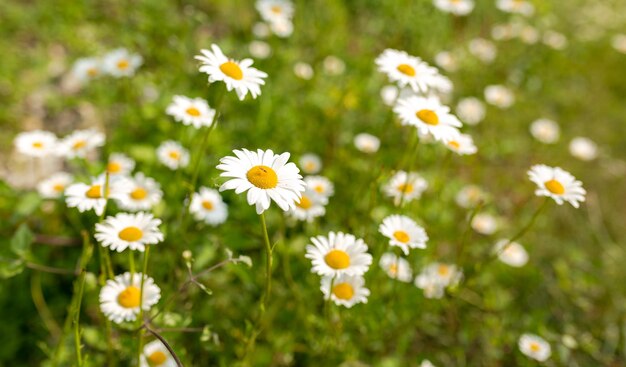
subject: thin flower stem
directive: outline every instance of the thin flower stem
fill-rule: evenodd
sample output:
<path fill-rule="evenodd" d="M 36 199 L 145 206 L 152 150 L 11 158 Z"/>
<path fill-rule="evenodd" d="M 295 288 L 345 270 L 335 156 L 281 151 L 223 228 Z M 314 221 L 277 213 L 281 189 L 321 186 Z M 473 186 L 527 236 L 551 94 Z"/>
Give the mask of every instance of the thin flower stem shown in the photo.
<path fill-rule="evenodd" d="M 265 289 L 265 293 L 262 299 L 262 306 L 264 312 L 268 301 L 270 297 L 271 287 L 272 261 L 272 247 L 269 239 L 265 217 L 263 213 L 261 213 L 260 216 L 263 233 L 266 252 L 266 270 Z"/>
<path fill-rule="evenodd" d="M 473 220 L 483 206 L 481 202 L 473 208 L 468 219 L 466 227 L 462 234 L 457 246 L 456 257 L 456 261 L 459 266 L 462 266 L 463 257 L 464 249 L 470 233 Z"/>
<path fill-rule="evenodd" d="M 85 281 L 86 267 L 90 259 L 93 252 L 93 247 L 90 242 L 88 233 L 85 230 L 82 234 L 84 243 L 80 261 L 80 275 L 74 286 L 75 299 L 72 306 L 72 321 L 74 328 L 74 338 L 76 355 L 78 366 L 81 367 L 83 364 L 81 349 L 80 332 L 80 327 L 79 323 L 80 319 L 80 312 Z"/>
<path fill-rule="evenodd" d="M 151 246 L 147 245 L 145 248 L 143 265 L 141 277 L 140 290 L 140 294 L 139 315 L 138 319 L 141 325 L 144 321 L 143 308 L 143 302 L 144 282 L 146 277 L 148 265 L 149 251 Z M 140 366 L 141 357 L 143 346 L 143 337 L 144 331 L 141 327 L 138 332 L 138 339 L 137 362 L 137 366 Z"/>
<path fill-rule="evenodd" d="M 525 235 L 529 229 L 533 226 L 536 221 L 536 220 L 541 213 L 547 206 L 548 203 L 550 199 L 546 198 L 542 204 L 535 212 L 528 223 L 517 233 L 510 239 L 509 238 L 509 243 L 513 242 L 519 239 Z"/>
<path fill-rule="evenodd" d="M 33 272 L 31 276 L 31 295 L 36 308 L 46 327 L 55 341 L 58 340 L 61 334 L 61 328 L 55 320 L 45 300 L 41 286 L 41 274 L 38 272 Z"/>
<path fill-rule="evenodd" d="M 134 257 L 134 255 L 133 251 L 128 251 L 129 257 L 129 265 L 131 276 L 131 284 L 133 281 L 134 275 L 136 272 Z"/>
<path fill-rule="evenodd" d="M 184 367 L 178 356 L 176 354 L 173 349 L 169 344 L 164 338 L 163 336 L 162 336 L 149 326 L 145 324 L 145 329 L 158 339 L 159 339 L 169 352 L 175 361 L 177 365 L 177 367 Z"/>

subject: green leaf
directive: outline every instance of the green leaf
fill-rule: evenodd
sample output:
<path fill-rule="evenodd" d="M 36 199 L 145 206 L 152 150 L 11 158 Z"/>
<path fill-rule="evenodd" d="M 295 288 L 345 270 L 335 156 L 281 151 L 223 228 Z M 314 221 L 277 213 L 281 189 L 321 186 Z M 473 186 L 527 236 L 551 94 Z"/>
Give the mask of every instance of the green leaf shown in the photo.
<path fill-rule="evenodd" d="M 19 256 L 23 258 L 28 254 L 31 245 L 34 239 L 34 235 L 25 223 L 21 224 L 11 239 L 10 246 L 13 252 Z"/>
<path fill-rule="evenodd" d="M 0 278 L 5 279 L 10 278 L 19 274 L 23 271 L 24 267 L 24 261 L 21 259 L 14 259 L 0 258 Z"/>

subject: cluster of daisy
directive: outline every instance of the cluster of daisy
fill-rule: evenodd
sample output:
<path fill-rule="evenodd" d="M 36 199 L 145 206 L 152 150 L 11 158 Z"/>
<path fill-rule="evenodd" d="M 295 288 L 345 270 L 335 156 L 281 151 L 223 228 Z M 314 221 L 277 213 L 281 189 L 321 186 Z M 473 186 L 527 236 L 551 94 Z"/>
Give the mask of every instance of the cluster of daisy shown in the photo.
<path fill-rule="evenodd" d="M 503 41 L 517 39 L 526 44 L 532 45 L 541 41 L 544 45 L 556 50 L 562 50 L 568 46 L 568 38 L 563 34 L 554 30 L 549 29 L 542 32 L 538 29 L 522 20 L 518 19 L 515 19 L 507 23 L 499 24 L 494 25 L 491 30 L 491 37 L 497 41 Z"/>
<path fill-rule="evenodd" d="M 18 152 L 28 156 L 39 158 L 45 158 L 54 156 L 61 157 L 68 159 L 77 158 L 85 158 L 95 149 L 102 146 L 105 140 L 105 135 L 91 128 L 86 130 L 76 130 L 63 138 L 59 138 L 52 132 L 40 130 L 36 130 L 19 133 L 14 140 L 14 144 Z"/>
<path fill-rule="evenodd" d="M 116 78 L 129 77 L 134 75 L 136 70 L 140 67 L 143 61 L 142 56 L 130 52 L 124 48 L 120 48 L 109 52 L 102 57 L 90 57 L 78 59 L 74 64 L 71 71 L 72 76 L 81 83 L 86 83 L 94 79 L 104 75 L 108 75 Z"/>
<path fill-rule="evenodd" d="M 293 32 L 293 25 L 294 7 L 292 2 L 288 0 L 258 0 L 256 3 L 256 7 L 261 17 L 265 23 L 260 23 L 255 26 L 256 29 L 254 33 L 258 36 L 267 36 L 267 31 L 258 28 L 269 28 L 270 31 L 279 37 L 284 38 L 289 37 Z"/>

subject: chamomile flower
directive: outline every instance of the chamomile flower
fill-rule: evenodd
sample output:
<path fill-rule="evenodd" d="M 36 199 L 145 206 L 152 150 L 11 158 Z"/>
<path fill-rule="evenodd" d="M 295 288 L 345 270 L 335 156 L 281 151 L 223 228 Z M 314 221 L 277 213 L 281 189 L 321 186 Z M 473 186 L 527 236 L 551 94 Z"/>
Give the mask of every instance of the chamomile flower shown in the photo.
<path fill-rule="evenodd" d="M 383 101 L 384 105 L 391 106 L 395 105 L 395 104 L 400 92 L 398 88 L 394 85 L 387 85 L 383 87 L 382 87 L 380 91 L 380 96 Z"/>
<path fill-rule="evenodd" d="M 390 278 L 399 280 L 403 282 L 408 283 L 412 281 L 412 271 L 408 261 L 401 257 L 397 256 L 391 252 L 387 252 L 382 255 L 379 262 L 379 266 L 385 271 Z"/>
<path fill-rule="evenodd" d="M 291 20 L 286 18 L 277 18 L 274 22 L 269 23 L 269 27 L 272 32 L 279 37 L 286 38 L 290 36 L 293 32 L 293 24 Z"/>
<path fill-rule="evenodd" d="M 151 307 L 157 303 L 161 296 L 161 291 L 152 278 L 141 273 L 133 273 L 127 272 L 108 280 L 101 290 L 99 296 L 100 308 L 104 315 L 110 320 L 118 324 L 125 322 L 135 321 L 140 311 L 140 306 L 145 311 L 149 311 Z M 141 282 L 142 276 L 144 280 L 143 287 L 143 295 L 141 291 Z"/>
<path fill-rule="evenodd" d="M 380 139 L 373 135 L 366 133 L 358 133 L 354 138 L 354 144 L 357 149 L 358 150 L 364 153 L 371 154 L 375 153 L 379 150 L 380 144 Z"/>
<path fill-rule="evenodd" d="M 390 179 L 383 189 L 386 196 L 393 198 L 395 204 L 398 205 L 402 202 L 406 203 L 415 199 L 419 199 L 428 186 L 428 184 L 425 179 L 415 172 L 397 171 Z"/>
<path fill-rule="evenodd" d="M 106 167 L 106 171 L 112 176 L 119 175 L 127 175 L 131 173 L 135 166 L 135 161 L 131 158 L 124 154 L 120 153 L 114 153 L 109 156 L 108 162 Z"/>
<path fill-rule="evenodd" d="M 248 49 L 251 55 L 256 58 L 260 59 L 264 59 L 268 58 L 271 54 L 272 50 L 270 45 L 263 41 L 254 40 L 248 45 Z"/>
<path fill-rule="evenodd" d="M 311 222 L 316 218 L 324 215 L 326 211 L 324 206 L 327 202 L 327 198 L 321 196 L 309 187 L 307 189 L 302 195 L 299 202 L 297 202 L 295 208 L 286 212 L 286 215 L 294 218 L 297 220 Z"/>
<path fill-rule="evenodd" d="M 322 162 L 319 156 L 315 154 L 311 153 L 307 153 L 302 155 L 299 161 L 299 166 L 305 174 L 316 174 L 320 172 L 322 168 Z"/>
<path fill-rule="evenodd" d="M 90 184 L 80 183 L 75 183 L 67 187 L 65 191 L 66 203 L 68 207 L 76 207 L 81 213 L 93 209 L 97 215 L 101 215 L 107 201 L 104 191 L 106 183 L 106 176 L 100 176 L 92 181 Z M 130 191 L 130 183 L 128 179 L 120 177 L 119 178 L 111 177 L 108 184 L 108 193 L 106 197 L 113 200 L 122 200 Z"/>
<path fill-rule="evenodd" d="M 593 160 L 597 157 L 598 153 L 598 148 L 596 143 L 589 139 L 584 137 L 577 137 L 572 139 L 569 145 L 569 151 L 572 156 L 581 160 L 585 161 L 589 161 Z"/>
<path fill-rule="evenodd" d="M 496 4 L 497 8 L 504 12 L 519 14 L 526 16 L 531 16 L 534 12 L 534 8 L 533 4 L 526 0 L 497 0 Z"/>
<path fill-rule="evenodd" d="M 133 75 L 142 63 L 143 61 L 142 57 L 137 54 L 132 54 L 127 50 L 123 48 L 114 50 L 105 55 L 102 62 L 104 71 L 108 74 L 116 78 L 129 77 Z"/>
<path fill-rule="evenodd" d="M 156 149 L 157 157 L 162 164 L 173 170 L 186 167 L 189 163 L 189 151 L 183 147 L 177 142 L 170 140 L 164 142 Z"/>
<path fill-rule="evenodd" d="M 149 210 L 160 202 L 163 195 L 163 193 L 158 182 L 152 178 L 146 177 L 143 173 L 139 172 L 130 179 L 129 190 L 127 194 L 118 201 L 118 204 L 121 209 L 132 211 L 145 210 Z"/>
<path fill-rule="evenodd" d="M 145 345 L 141 354 L 140 367 L 176 367 L 177 363 L 171 355 L 169 351 L 161 341 L 157 339 Z"/>
<path fill-rule="evenodd" d="M 287 0 L 258 0 L 256 3 L 256 7 L 264 21 L 270 23 L 278 22 L 286 20 L 290 20 L 293 16 L 294 12 L 294 8 L 292 2 Z"/>
<path fill-rule="evenodd" d="M 455 72 L 459 68 L 458 60 L 451 52 L 447 51 L 442 51 L 438 53 L 434 57 L 435 64 L 446 71 L 451 72 Z"/>
<path fill-rule="evenodd" d="M 365 288 L 365 281 L 363 277 L 359 275 L 350 276 L 350 275 L 343 274 L 336 277 L 328 276 L 324 276 L 321 280 L 321 286 L 320 288 L 324 295 L 325 299 L 330 298 L 335 304 L 349 308 L 359 303 L 367 303 L 367 299 L 370 294 L 369 289 Z"/>
<path fill-rule="evenodd" d="M 524 334 L 519 338 L 518 345 L 519 349 L 522 353 L 528 357 L 540 362 L 544 362 L 550 357 L 551 353 L 551 348 L 549 343 L 542 338 L 536 335 L 532 334 Z"/>
<path fill-rule="evenodd" d="M 490 235 L 494 233 L 498 230 L 499 226 L 498 219 L 494 216 L 490 214 L 484 213 L 479 213 L 474 216 L 471 223 L 471 227 L 477 232 L 484 235 Z"/>
<path fill-rule="evenodd" d="M 522 267 L 527 263 L 529 258 L 528 254 L 522 245 L 516 242 L 511 242 L 507 239 L 500 239 L 495 245 L 493 251 L 498 257 L 500 261 L 510 266 L 515 267 Z"/>
<path fill-rule="evenodd" d="M 392 49 L 387 49 L 375 60 L 379 71 L 385 73 L 392 82 L 396 82 L 401 87 L 409 86 L 415 92 L 427 92 L 434 76 L 438 74 L 437 70 L 426 63 L 419 58 L 410 55 L 406 52 Z"/>
<path fill-rule="evenodd" d="M 92 57 L 77 59 L 72 67 L 71 74 L 76 80 L 83 84 L 88 82 L 98 77 L 102 74 L 102 64 L 99 58 Z"/>
<path fill-rule="evenodd" d="M 423 289 L 427 298 L 441 298 L 443 295 L 443 290 L 447 287 L 455 286 L 460 280 L 462 276 L 462 272 L 458 269 L 456 265 L 436 262 L 427 265 L 415 279 L 415 284 L 418 288 Z"/>
<path fill-rule="evenodd" d="M 166 113 L 171 116 L 177 121 L 182 123 L 187 126 L 192 125 L 198 129 L 204 126 L 211 126 L 214 121 L 216 111 L 208 106 L 207 101 L 201 98 L 191 98 L 179 95 L 173 96 L 173 102 L 166 108 Z"/>
<path fill-rule="evenodd" d="M 42 181 L 37 185 L 37 189 L 41 197 L 49 199 L 59 198 L 63 195 L 65 188 L 73 182 L 73 176 L 67 173 L 63 172 L 59 172 L 54 174 L 48 178 Z"/>
<path fill-rule="evenodd" d="M 459 191 L 455 197 L 455 201 L 460 207 L 467 208 L 471 208 L 476 206 L 487 199 L 487 195 L 479 186 L 473 185 L 466 185 Z"/>
<path fill-rule="evenodd" d="M 314 76 L 314 71 L 310 64 L 303 62 L 297 62 L 294 66 L 293 70 L 295 75 L 300 79 L 309 80 Z"/>
<path fill-rule="evenodd" d="M 109 216 L 101 223 L 97 223 L 95 228 L 96 232 L 94 236 L 103 247 L 108 247 L 114 251 L 121 252 L 128 248 L 132 250 L 144 251 L 146 245 L 153 245 L 163 241 L 163 234 L 158 228 L 161 223 L 161 219 L 155 219 L 152 214 L 140 212 L 135 214 L 120 213 L 115 216 Z"/>
<path fill-rule="evenodd" d="M 449 140 L 444 142 L 444 143 L 447 148 L 460 155 L 471 155 L 477 153 L 477 148 L 475 145 L 471 136 L 467 134 L 459 134 L 458 136 Z"/>
<path fill-rule="evenodd" d="M 486 87 L 484 93 L 486 102 L 490 104 L 502 109 L 505 109 L 511 107 L 515 101 L 515 96 L 511 90 L 501 85 L 491 85 Z"/>
<path fill-rule="evenodd" d="M 469 97 L 463 99 L 459 101 L 456 108 L 456 112 L 458 116 L 465 124 L 472 125 L 476 125 L 484 119 L 486 110 L 484 104 L 478 99 L 473 97 Z"/>
<path fill-rule="evenodd" d="M 333 76 L 340 75 L 344 73 L 346 68 L 345 62 L 340 58 L 334 55 L 330 55 L 325 57 L 323 61 L 323 68 L 326 74 Z"/>
<path fill-rule="evenodd" d="M 189 210 L 191 214 L 193 214 L 196 220 L 203 221 L 209 225 L 216 226 L 225 222 L 228 216 L 228 208 L 218 191 L 205 187 L 200 187 L 199 192 L 193 194 Z"/>
<path fill-rule="evenodd" d="M 268 209 L 272 200 L 284 211 L 295 208 L 300 199 L 302 194 L 305 190 L 306 185 L 302 178 L 296 165 L 288 161 L 291 153 L 274 154 L 272 150 L 263 150 L 259 149 L 255 152 L 245 149 L 232 151 L 236 157 L 228 156 L 221 159 L 217 169 L 224 171 L 220 176 L 232 178 L 220 186 L 220 191 L 229 190 L 235 190 L 235 193 L 240 194 L 247 191 L 247 200 L 250 205 L 255 205 L 257 214 L 261 214 Z"/>
<path fill-rule="evenodd" d="M 202 55 L 194 57 L 203 63 L 198 70 L 207 74 L 209 83 L 220 81 L 224 82 L 228 91 L 235 90 L 240 100 L 243 100 L 248 93 L 254 98 L 261 94 L 260 86 L 266 84 L 263 79 L 267 77 L 267 74 L 252 67 L 253 59 L 246 59 L 239 61 L 227 58 L 216 44 L 211 44 L 211 51 L 204 49 L 201 50 Z"/>
<path fill-rule="evenodd" d="M 389 245 L 399 247 L 405 255 L 408 255 L 410 249 L 418 248 L 422 249 L 426 248 L 426 242 L 428 241 L 428 237 L 424 229 L 409 217 L 401 215 L 392 215 L 385 218 L 379 227 L 379 232 L 389 239 Z"/>
<path fill-rule="evenodd" d="M 311 238 L 312 245 L 307 245 L 305 257 L 312 261 L 312 272 L 316 273 L 323 276 L 335 276 L 346 275 L 353 276 L 365 274 L 372 262 L 372 256 L 367 252 L 368 247 L 362 239 L 357 239 L 353 234 L 345 234 L 341 232 L 329 232 L 328 236 L 319 236 Z"/>
<path fill-rule="evenodd" d="M 528 173 L 530 180 L 536 184 L 539 188 L 534 192 L 538 196 L 546 196 L 552 198 L 560 205 L 568 201 L 573 207 L 578 208 L 580 202 L 584 202 L 586 192 L 582 185 L 582 183 L 569 173 L 558 167 L 550 167 L 542 164 L 532 166 Z"/>
<path fill-rule="evenodd" d="M 57 139 L 56 135 L 47 131 L 36 130 L 32 131 L 19 133 L 15 138 L 14 143 L 18 152 L 25 155 L 35 157 L 45 157 L 57 153 Z"/>
<path fill-rule="evenodd" d="M 547 144 L 552 144 L 557 142 L 559 138 L 560 132 L 559 125 L 555 121 L 543 118 L 541 118 L 533 122 L 530 126 L 530 131 L 532 136 L 540 142 Z"/>
<path fill-rule="evenodd" d="M 468 47 L 470 53 L 476 57 L 482 62 L 487 64 L 492 63 L 495 59 L 497 55 L 497 51 L 496 47 L 494 43 L 486 39 L 480 38 L 475 38 L 470 41 Z"/>
<path fill-rule="evenodd" d="M 84 158 L 95 149 L 104 145 L 105 137 L 103 133 L 93 129 L 87 129 L 85 130 L 77 130 L 62 139 L 59 144 L 60 154 L 69 159 L 77 157 Z"/>
<path fill-rule="evenodd" d="M 475 4 L 473 0 L 434 0 L 434 4 L 439 10 L 459 16 L 463 16 L 469 14 L 473 9 Z"/>
<path fill-rule="evenodd" d="M 328 200 L 334 193 L 334 186 L 332 182 L 327 178 L 323 176 L 308 176 L 303 178 L 312 199 L 317 201 L 324 205 L 328 204 Z"/>
<path fill-rule="evenodd" d="M 430 134 L 437 140 L 449 140 L 459 136 L 459 129 L 462 125 L 458 118 L 451 114 L 449 107 L 442 105 L 436 98 L 430 97 L 426 98 L 415 96 L 400 99 L 393 111 L 400 117 L 403 124 L 416 127 L 421 134 Z"/>

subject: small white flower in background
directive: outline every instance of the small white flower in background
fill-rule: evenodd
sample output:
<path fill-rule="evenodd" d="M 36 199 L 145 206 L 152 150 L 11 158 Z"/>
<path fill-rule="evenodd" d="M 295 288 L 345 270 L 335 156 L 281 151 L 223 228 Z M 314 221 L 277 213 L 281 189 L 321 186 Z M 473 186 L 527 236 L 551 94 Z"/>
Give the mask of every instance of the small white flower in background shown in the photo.
<path fill-rule="evenodd" d="M 302 155 L 299 161 L 299 166 L 305 174 L 315 174 L 320 172 L 322 168 L 322 162 L 319 156 L 315 154 L 311 153 L 307 153 Z"/>
<path fill-rule="evenodd" d="M 209 225 L 216 226 L 225 222 L 228 216 L 228 208 L 218 191 L 216 190 L 205 187 L 200 187 L 199 192 L 193 194 L 189 210 L 191 214 L 193 214 L 196 220 L 203 221 Z"/>
<path fill-rule="evenodd" d="M 295 208 L 286 212 L 286 215 L 300 221 L 312 222 L 315 218 L 323 216 L 326 212 L 324 206 L 328 201 L 327 197 L 324 197 L 318 194 L 307 185 L 307 190 L 303 193 L 299 202 L 297 202 Z"/>
<path fill-rule="evenodd" d="M 390 278 L 398 280 L 403 282 L 408 283 L 412 281 L 412 271 L 408 261 L 401 257 L 397 256 L 391 252 L 385 252 L 381 257 L 379 261 L 379 265 L 386 273 Z"/>
<path fill-rule="evenodd" d="M 434 5 L 440 10 L 449 13 L 459 16 L 463 16 L 469 14 L 473 10 L 474 6 L 474 0 L 433 0 Z"/>
<path fill-rule="evenodd" d="M 399 205 L 402 202 L 407 203 L 415 199 L 419 199 L 428 186 L 428 184 L 425 179 L 415 172 L 397 171 L 390 179 L 383 189 L 386 195 L 387 196 L 393 198 L 395 205 Z"/>
<path fill-rule="evenodd" d="M 169 140 L 164 142 L 156 149 L 157 157 L 162 164 L 173 170 L 186 167 L 189 162 L 189 154 L 188 150 L 182 147 L 179 143 L 174 141 Z"/>
<path fill-rule="evenodd" d="M 626 54 L 626 34 L 618 34 L 612 37 L 611 43 L 612 47 L 617 51 L 621 53 Z"/>
<path fill-rule="evenodd" d="M 437 140 L 451 140 L 457 137 L 459 134 L 458 128 L 462 126 L 461 121 L 455 116 L 450 113 L 449 107 L 443 105 L 435 98 L 431 97 L 427 98 L 414 96 L 406 98 L 400 99 L 393 111 L 398 115 L 404 125 L 408 125 L 416 127 L 422 134 L 430 134 Z"/>
<path fill-rule="evenodd" d="M 498 257 L 500 261 L 510 266 L 515 267 L 521 267 L 525 265 L 528 261 L 529 256 L 527 252 L 522 245 L 516 242 L 511 242 L 507 239 L 500 239 L 495 245 L 493 251 Z"/>
<path fill-rule="evenodd" d="M 557 142 L 560 136 L 560 132 L 559 125 L 555 121 L 543 118 L 541 118 L 531 123 L 530 128 L 531 135 L 540 142 L 547 144 L 552 144 Z"/>
<path fill-rule="evenodd" d="M 423 227 L 419 226 L 415 221 L 408 217 L 403 215 L 392 215 L 383 219 L 383 220 L 379 227 L 379 232 L 389 239 L 389 245 L 399 247 L 405 255 L 409 255 L 409 250 L 418 248 L 423 250 L 427 245 L 428 237 Z"/>
<path fill-rule="evenodd" d="M 127 175 L 131 173 L 135 166 L 135 161 L 131 158 L 124 154 L 120 153 L 112 153 L 109 157 L 106 168 L 106 170 L 111 176 L 120 175 Z"/>
<path fill-rule="evenodd" d="M 116 78 L 133 76 L 143 61 L 141 56 L 137 54 L 132 54 L 127 50 L 123 48 L 119 48 L 110 52 L 103 57 L 102 66 L 103 70 L 108 74 Z"/>
<path fill-rule="evenodd" d="M 498 230 L 499 226 L 497 218 L 492 215 L 485 213 L 480 213 L 475 215 L 471 223 L 471 227 L 477 232 L 484 235 L 491 235 Z"/>
<path fill-rule="evenodd" d="M 230 190 L 235 190 L 235 193 L 240 194 L 247 191 L 247 203 L 256 207 L 257 214 L 261 214 L 269 208 L 272 200 L 284 211 L 294 209 L 306 187 L 298 168 L 294 163 L 288 161 L 291 153 L 274 154 L 272 150 L 263 150 L 259 149 L 255 152 L 245 149 L 232 151 L 236 157 L 228 156 L 220 159 L 220 163 L 216 169 L 223 171 L 219 176 L 231 178 L 221 186 L 219 191 Z"/>
<path fill-rule="evenodd" d="M 63 172 L 59 172 L 52 175 L 46 179 L 42 181 L 37 185 L 37 189 L 41 197 L 51 199 L 58 198 L 62 196 L 66 187 L 70 185 L 73 181 L 73 176 L 67 173 Z"/>
<path fill-rule="evenodd" d="M 253 24 L 252 32 L 254 36 L 258 38 L 263 39 L 267 38 L 270 34 L 270 29 L 267 23 L 260 22 Z"/>
<path fill-rule="evenodd" d="M 476 57 L 481 61 L 488 64 L 493 62 L 495 59 L 497 54 L 497 50 L 496 45 L 492 42 L 486 39 L 480 38 L 475 38 L 470 41 L 468 46 L 470 53 Z"/>
<path fill-rule="evenodd" d="M 398 83 L 399 87 L 409 86 L 416 93 L 428 91 L 432 82 L 434 76 L 438 74 L 438 70 L 430 66 L 419 58 L 410 55 L 406 52 L 392 49 L 386 49 L 375 61 L 379 71 L 387 74 L 390 81 Z"/>
<path fill-rule="evenodd" d="M 179 95 L 173 96 L 173 102 L 166 108 L 166 113 L 174 118 L 178 122 L 180 122 L 187 126 L 192 125 L 198 129 L 204 126 L 211 126 L 213 122 L 216 112 L 214 109 L 210 108 L 208 102 L 201 98 L 191 98 Z"/>
<path fill-rule="evenodd" d="M 270 23 L 270 30 L 277 36 L 282 38 L 286 38 L 292 35 L 293 31 L 293 24 L 290 19 L 282 18 Z"/>
<path fill-rule="evenodd" d="M 522 353 L 528 357 L 536 360 L 541 362 L 546 361 L 550 357 L 551 353 L 551 349 L 550 344 L 540 337 L 536 335 L 532 334 L 524 334 L 519 338 L 518 345 L 519 349 Z"/>
<path fill-rule="evenodd" d="M 340 75 L 344 73 L 346 67 L 344 61 L 338 57 L 332 55 L 326 56 L 323 61 L 323 67 L 326 74 L 331 75 Z"/>
<path fill-rule="evenodd" d="M 540 35 L 537 29 L 529 25 L 527 25 L 522 28 L 520 32 L 519 37 L 522 41 L 523 42 L 527 44 L 534 44 L 538 42 L 540 38 Z"/>
<path fill-rule="evenodd" d="M 476 153 L 477 149 L 471 136 L 467 134 L 460 134 L 456 137 L 444 142 L 444 143 L 447 148 L 460 155 L 471 155 Z"/>
<path fill-rule="evenodd" d="M 85 130 L 76 130 L 64 138 L 59 143 L 59 150 L 61 155 L 69 159 L 77 157 L 84 158 L 95 149 L 104 145 L 105 137 L 103 133 L 93 129 L 89 129 Z"/>
<path fill-rule="evenodd" d="M 17 135 L 14 140 L 15 147 L 19 153 L 29 156 L 36 157 L 44 157 L 59 153 L 58 152 L 57 145 L 57 139 L 56 135 L 48 131 L 34 130 L 35 131 L 22 132 Z"/>
<path fill-rule="evenodd" d="M 568 43 L 567 37 L 564 35 L 555 31 L 547 30 L 549 31 L 544 32 L 543 39 L 542 37 L 542 42 L 546 45 L 554 49 L 558 50 L 562 50 L 566 48 Z"/>
<path fill-rule="evenodd" d="M 464 208 L 471 208 L 476 206 L 480 203 L 486 200 L 487 195 L 479 186 L 473 185 L 466 185 L 459 191 L 455 197 L 455 200 L 458 205 Z"/>
<path fill-rule="evenodd" d="M 293 16 L 294 12 L 294 8 L 291 1 L 285 0 L 258 0 L 256 3 L 256 8 L 259 12 L 263 20 L 269 23 L 286 20 L 291 20 Z"/>
<path fill-rule="evenodd" d="M 373 135 L 366 133 L 360 133 L 355 136 L 354 140 L 354 144 L 357 150 L 362 151 L 360 152 L 371 154 L 375 153 L 379 150 L 380 144 L 380 139 Z"/>
<path fill-rule="evenodd" d="M 463 123 L 470 125 L 476 125 L 484 119 L 486 111 L 485 105 L 479 99 L 472 97 L 468 97 L 460 100 L 457 105 L 456 110 L 457 115 Z"/>
<path fill-rule="evenodd" d="M 329 198 L 334 195 L 334 186 L 332 182 L 327 178 L 323 176 L 308 176 L 304 178 L 307 189 L 314 200 L 318 201 L 324 205 L 328 203 Z"/>
<path fill-rule="evenodd" d="M 420 365 L 420 367 L 435 367 L 434 363 L 433 365 L 429 360 L 423 360 Z"/>
<path fill-rule="evenodd" d="M 448 100 L 452 92 L 454 87 L 452 81 L 448 77 L 441 75 L 437 75 L 433 77 L 431 84 L 431 88 L 429 94 L 430 95 L 434 95 L 441 98 L 443 100 Z"/>
<path fill-rule="evenodd" d="M 103 175 L 91 181 L 91 184 L 79 183 L 75 183 L 67 187 L 65 191 L 66 203 L 68 207 L 76 207 L 81 213 L 93 209 L 97 215 L 102 215 L 107 199 L 105 198 L 104 191 L 106 183 L 106 177 Z M 127 178 L 119 177 L 110 177 L 108 187 L 108 199 L 115 200 L 122 200 L 131 191 L 131 183 Z"/>
<path fill-rule="evenodd" d="M 343 275 L 356 276 L 363 275 L 369 268 L 372 262 L 372 256 L 367 252 L 368 247 L 362 239 L 357 239 L 353 234 L 345 234 L 341 232 L 329 232 L 328 236 L 319 236 L 311 238 L 312 245 L 307 245 L 305 257 L 312 261 L 312 272 L 319 274 L 317 275 L 334 277 Z"/>
<path fill-rule="evenodd" d="M 363 277 L 359 275 L 352 276 L 343 274 L 334 278 L 331 276 L 322 277 L 320 288 L 326 299 L 330 298 L 335 304 L 349 308 L 359 303 L 367 303 L 367 299 L 370 294 L 369 289 L 365 288 L 365 281 Z"/>
<path fill-rule="evenodd" d="M 100 308 L 104 315 L 110 320 L 118 324 L 124 322 L 135 321 L 140 311 L 140 304 L 144 311 L 149 311 L 151 307 L 157 303 L 161 296 L 161 291 L 152 278 L 141 273 L 134 273 L 126 272 L 126 273 L 118 275 L 113 279 L 109 279 L 102 288 L 99 295 Z M 141 294 L 141 280 L 144 277 L 143 294 Z"/>
<path fill-rule="evenodd" d="M 505 109 L 511 107 L 515 101 L 515 96 L 511 90 L 501 85 L 491 85 L 486 87 L 484 93 L 486 102 L 490 104 L 502 109 Z"/>
<path fill-rule="evenodd" d="M 394 85 L 387 85 L 382 88 L 381 89 L 380 93 L 381 99 L 382 99 L 384 104 L 388 106 L 394 106 L 399 95 L 399 88 Z"/>
<path fill-rule="evenodd" d="M 263 41 L 260 41 L 257 40 L 253 41 L 249 44 L 248 49 L 251 55 L 256 58 L 261 59 L 265 59 L 270 56 L 271 52 L 271 46 L 267 43 Z"/>
<path fill-rule="evenodd" d="M 589 161 L 593 160 L 597 158 L 598 152 L 598 148 L 596 143 L 589 139 L 585 137 L 576 137 L 571 140 L 569 147 L 569 151 L 572 156 L 581 160 L 585 161 Z"/>
<path fill-rule="evenodd" d="M 519 14 L 526 16 L 532 16 L 535 10 L 533 4 L 528 1 L 524 0 L 497 0 L 496 4 L 497 8 L 504 12 Z"/>
<path fill-rule="evenodd" d="M 89 57 L 76 60 L 72 67 L 71 74 L 75 79 L 84 84 L 98 77 L 102 74 L 102 64 L 100 59 L 93 57 Z"/>
<path fill-rule="evenodd" d="M 160 219 L 155 219 L 151 213 L 140 212 L 135 214 L 119 213 L 115 216 L 109 216 L 101 223 L 96 224 L 94 236 L 103 247 L 107 247 L 114 251 L 121 252 L 128 248 L 132 250 L 144 251 L 146 245 L 154 245 L 162 241 L 164 237 L 158 227 L 162 223 Z"/>
<path fill-rule="evenodd" d="M 456 57 L 450 52 L 446 51 L 442 51 L 435 55 L 434 61 L 436 65 L 445 70 L 449 72 L 453 72 L 458 70 L 458 61 Z"/>
<path fill-rule="evenodd" d="M 314 74 L 313 68 L 307 63 L 301 62 L 297 62 L 294 66 L 293 70 L 295 75 L 299 78 L 306 80 L 311 80 Z"/>
<path fill-rule="evenodd" d="M 146 177 L 143 173 L 139 172 L 132 178 L 130 178 L 130 190 L 124 197 L 117 201 L 120 208 L 126 210 L 132 211 L 145 210 L 149 210 L 159 203 L 163 195 L 163 193 L 158 182 L 152 178 Z"/>
<path fill-rule="evenodd" d="M 161 341 L 158 339 L 146 344 L 143 348 L 143 351 L 141 355 L 141 360 L 140 367 L 176 367 L 177 363 L 171 355 L 169 351 Z"/>
<path fill-rule="evenodd" d="M 243 100 L 248 93 L 254 98 L 261 94 L 260 86 L 266 84 L 263 79 L 267 77 L 267 74 L 253 67 L 252 68 L 253 60 L 248 58 L 239 61 L 227 58 L 216 44 L 211 44 L 211 51 L 204 49 L 201 50 L 202 55 L 194 57 L 198 60 L 202 62 L 199 71 L 207 74 L 209 83 L 220 81 L 224 82 L 228 91 L 235 90 L 240 100 Z"/>
<path fill-rule="evenodd" d="M 462 272 L 458 269 L 456 265 L 436 262 L 427 265 L 417 277 L 414 282 L 415 286 L 423 290 L 426 298 L 442 298 L 446 287 L 456 286 L 462 277 Z"/>
<path fill-rule="evenodd" d="M 546 196 L 555 200 L 561 206 L 564 202 L 568 202 L 577 209 L 580 202 L 584 202 L 586 192 L 581 182 L 568 172 L 558 167 L 550 167 L 542 164 L 532 166 L 528 173 L 530 180 L 535 183 L 538 187 L 535 193 L 538 196 Z"/>

